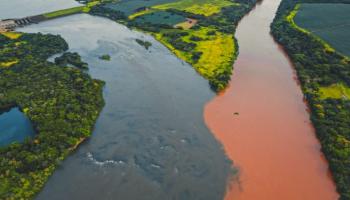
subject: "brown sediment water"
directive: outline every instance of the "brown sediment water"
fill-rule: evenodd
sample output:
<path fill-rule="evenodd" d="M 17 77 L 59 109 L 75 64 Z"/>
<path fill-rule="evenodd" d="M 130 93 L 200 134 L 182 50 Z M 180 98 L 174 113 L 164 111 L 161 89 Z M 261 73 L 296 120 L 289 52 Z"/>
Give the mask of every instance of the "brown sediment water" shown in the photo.
<path fill-rule="evenodd" d="M 328 165 L 320 149 L 320 144 L 316 137 L 314 128 L 310 122 L 306 104 L 303 99 L 303 95 L 294 70 L 288 58 L 284 53 L 282 48 L 277 45 L 270 34 L 270 25 L 281 0 L 265 0 L 247 15 L 242 20 L 238 26 L 236 34 L 240 49 L 240 53 L 234 67 L 234 74 L 228 88 L 206 105 L 204 114 L 206 123 L 216 137 L 222 144 L 227 154 L 239 169 L 238 180 L 232 180 L 226 195 L 227 200 L 237 199 L 242 200 L 272 200 L 276 199 L 291 200 L 333 200 L 338 198 L 335 186 L 328 169 Z"/>

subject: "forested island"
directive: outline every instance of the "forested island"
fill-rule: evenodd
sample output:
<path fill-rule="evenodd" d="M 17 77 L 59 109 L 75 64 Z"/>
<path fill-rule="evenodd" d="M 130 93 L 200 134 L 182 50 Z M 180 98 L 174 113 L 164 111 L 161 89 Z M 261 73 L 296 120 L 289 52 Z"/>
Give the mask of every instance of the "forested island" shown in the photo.
<path fill-rule="evenodd" d="M 231 76 L 233 63 L 237 55 L 238 49 L 234 37 L 235 30 L 238 23 L 241 18 L 252 9 L 257 0 L 250 0 L 246 1 L 240 0 L 197 0 L 193 1 L 187 0 L 171 1 L 167 0 L 145 1 L 128 1 L 103 1 L 97 4 L 90 9 L 89 14 L 106 17 L 128 26 L 129 27 L 149 33 L 162 43 L 180 58 L 193 66 L 199 74 L 208 79 L 211 87 L 215 91 L 219 91 L 225 88 L 229 81 Z"/>
<path fill-rule="evenodd" d="M 321 3 L 343 3 L 350 4 L 349 0 L 335 0 L 331 1 L 317 0 L 300 0 L 296 1 L 288 0 L 283 0 L 280 6 L 276 17 L 272 25 L 272 33 L 278 43 L 283 46 L 291 59 L 296 69 L 305 96 L 311 109 L 311 119 L 316 129 L 317 135 L 321 143 L 323 151 L 329 163 L 330 168 L 337 186 L 338 191 L 342 200 L 350 199 L 350 113 L 350 97 L 349 93 L 350 83 L 350 58 L 339 53 L 336 46 L 331 46 L 313 33 L 299 26 L 295 23 L 294 18 L 298 14 L 300 6 L 306 3 L 312 4 Z M 327 19 L 334 19 L 334 24 L 337 20 L 335 17 L 328 14 Z M 338 31 L 334 27 L 332 31 Z M 325 13 L 319 13 L 321 16 Z M 338 38 L 329 38 L 336 40 Z"/>
<path fill-rule="evenodd" d="M 33 139 L 28 139 L 22 143 L 13 143 L 8 146 L 0 147 L 0 199 L 31 199 L 41 190 L 48 178 L 63 159 L 83 141 L 91 135 L 96 120 L 104 104 L 102 93 L 104 82 L 93 79 L 86 73 L 79 69 L 87 67 L 78 54 L 66 53 L 55 61 L 60 65 L 47 61 L 48 58 L 56 54 L 65 52 L 68 48 L 68 44 L 60 36 L 52 35 L 16 33 L 0 34 L 0 110 L 6 110 L 13 107 L 17 107 L 30 119 L 36 134 Z M 75 65 L 80 68 L 68 67 L 68 63 Z"/>

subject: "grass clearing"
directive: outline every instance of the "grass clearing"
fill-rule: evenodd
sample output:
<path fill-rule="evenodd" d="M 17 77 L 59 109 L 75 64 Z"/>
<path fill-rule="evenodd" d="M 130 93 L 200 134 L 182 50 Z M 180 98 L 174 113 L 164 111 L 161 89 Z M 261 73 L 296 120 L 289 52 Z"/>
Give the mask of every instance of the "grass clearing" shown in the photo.
<path fill-rule="evenodd" d="M 123 13 L 127 16 L 131 16 L 134 14 L 143 11 L 138 11 L 138 9 L 143 8 L 149 8 L 155 5 L 167 3 L 175 1 L 173 0 L 121 0 L 123 1 L 107 3 L 104 7 L 113 10 L 118 11 Z M 135 16 L 132 17 L 135 18 Z"/>
<path fill-rule="evenodd" d="M 192 19 L 188 19 L 184 22 L 182 22 L 175 25 L 176 28 L 181 28 L 185 30 L 187 30 L 191 28 L 195 25 L 197 24 L 198 20 Z"/>
<path fill-rule="evenodd" d="M 336 49 L 336 50 L 345 55 L 350 56 L 350 4 L 344 4 L 320 3 L 314 4 L 304 3 L 299 5 L 297 11 L 294 18 L 295 24 L 303 29 L 305 29 L 311 33 L 316 35 Z"/>
<path fill-rule="evenodd" d="M 202 27 L 196 30 L 190 29 L 185 31 L 190 34 L 181 38 L 186 42 L 191 42 L 197 45 L 194 51 L 202 53 L 199 60 L 197 62 L 193 62 L 192 56 L 194 52 L 187 52 L 178 50 L 174 48 L 171 44 L 167 42 L 167 38 L 160 34 L 156 34 L 156 39 L 162 42 L 166 46 L 181 59 L 191 64 L 196 70 L 200 74 L 211 82 L 215 82 L 220 79 L 223 75 L 227 75 L 231 74 L 232 66 L 234 58 L 235 46 L 233 35 L 227 34 L 222 33 L 217 31 L 213 28 L 206 27 Z M 215 84 L 220 89 L 218 90 L 222 89 L 226 86 L 221 82 Z M 194 36 L 202 39 L 199 41 L 190 41 L 194 37 Z M 214 33 L 216 34 L 208 34 L 208 32 Z"/>
<path fill-rule="evenodd" d="M 8 68 L 14 65 L 15 64 L 16 64 L 20 61 L 17 60 L 13 60 L 15 61 L 4 62 L 0 62 L 0 68 Z"/>
<path fill-rule="evenodd" d="M 205 40 L 197 42 L 196 50 L 203 53 L 201 57 L 198 62 L 193 65 L 201 75 L 210 79 L 217 76 L 219 74 L 224 73 L 225 70 L 232 68 L 231 63 L 232 65 L 232 59 L 235 46 L 234 41 L 232 35 L 229 35 L 218 32 L 212 36 L 207 37 Z M 198 37 L 206 37 L 207 32 L 211 29 L 203 29 L 193 31 L 190 35 L 194 35 Z"/>
<path fill-rule="evenodd" d="M 11 39 L 17 39 L 21 36 L 23 35 L 21 33 L 13 32 L 3 32 L 5 33 L 0 33 L 3 35 Z"/>
<path fill-rule="evenodd" d="M 152 8 L 165 10 L 168 9 L 176 9 L 181 10 L 192 13 L 206 16 L 210 16 L 214 14 L 221 12 L 221 8 L 233 5 L 240 5 L 227 0 L 180 0 L 180 1 L 154 6 Z"/>
<path fill-rule="evenodd" d="M 80 7 L 75 7 L 61 10 L 48 13 L 42 15 L 45 17 L 49 19 L 54 18 L 60 17 L 73 14 L 89 11 L 89 10 L 88 6 L 78 6 Z"/>
<path fill-rule="evenodd" d="M 173 26 L 181 22 L 187 21 L 186 20 L 186 18 L 180 15 L 164 11 L 157 11 L 159 12 L 154 12 L 144 15 L 140 16 L 135 19 L 136 22 L 141 23 L 159 24 L 163 24 L 171 26 Z"/>
<path fill-rule="evenodd" d="M 321 99 L 331 98 L 336 99 L 345 98 L 350 99 L 350 88 L 343 84 L 344 83 L 340 83 L 338 84 L 334 84 L 330 86 L 326 87 L 320 87 L 319 92 Z"/>
<path fill-rule="evenodd" d="M 137 12 L 129 16 L 128 17 L 129 20 L 132 20 L 136 18 L 137 17 L 148 14 L 158 11 L 155 9 L 148 9 L 146 10 L 142 10 L 144 11 Z"/>

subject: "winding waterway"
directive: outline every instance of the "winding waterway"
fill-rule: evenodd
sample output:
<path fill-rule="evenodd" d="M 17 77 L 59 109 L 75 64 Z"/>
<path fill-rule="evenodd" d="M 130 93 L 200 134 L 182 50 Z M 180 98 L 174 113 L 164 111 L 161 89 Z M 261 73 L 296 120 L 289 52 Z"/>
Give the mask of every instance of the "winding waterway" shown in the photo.
<path fill-rule="evenodd" d="M 77 200 L 82 199 L 125 199 L 136 200 L 197 199 L 218 200 L 224 198 L 227 178 L 231 172 L 231 162 L 227 159 L 221 146 L 207 128 L 203 118 L 203 106 L 215 95 L 210 90 L 206 81 L 195 72 L 192 67 L 177 58 L 163 46 L 150 36 L 129 29 L 108 19 L 82 14 L 53 20 L 19 29 L 20 31 L 59 34 L 68 42 L 71 51 L 80 53 L 83 60 L 89 63 L 89 74 L 106 82 L 104 94 L 106 105 L 98 120 L 93 135 L 90 140 L 79 147 L 77 151 L 66 159 L 49 180 L 42 192 L 38 195 L 37 199 Z M 152 47 L 148 50 L 136 43 L 136 38 L 152 42 Z M 105 53 L 111 56 L 111 61 L 105 61 L 98 58 Z"/>
<path fill-rule="evenodd" d="M 240 169 L 239 182 L 232 182 L 230 191 L 226 195 L 226 200 L 269 200 L 273 199 L 294 200 L 335 200 L 338 196 L 328 170 L 328 165 L 320 150 L 320 145 L 315 136 L 315 132 L 310 122 L 306 104 L 303 100 L 303 96 L 292 65 L 281 48 L 274 41 L 270 33 L 270 25 L 281 0 L 266 0 L 261 3 L 242 20 L 238 26 L 236 34 L 240 49 L 240 53 L 234 67 L 234 73 L 229 87 L 205 106 L 205 121 L 215 135 L 223 144 L 227 154 Z"/>
<path fill-rule="evenodd" d="M 106 105 L 98 120 L 92 137 L 78 148 L 76 152 L 66 159 L 49 180 L 37 199 L 75 199 L 130 199 L 134 200 L 201 199 L 215 200 L 224 198 L 227 178 L 231 173 L 231 163 L 225 155 L 224 149 L 230 159 L 234 160 L 240 171 L 238 182 L 232 182 L 230 191 L 226 194 L 226 199 L 266 200 L 277 199 L 291 200 L 300 199 L 308 199 L 329 200 L 338 198 L 334 185 L 328 171 L 328 166 L 320 151 L 320 147 L 309 119 L 309 114 L 291 64 L 281 49 L 273 40 L 269 33 L 269 27 L 280 0 L 265 0 L 243 19 L 238 27 L 236 35 L 240 48 L 240 54 L 235 64 L 234 74 L 227 90 L 216 96 L 210 91 L 206 81 L 202 78 L 188 65 L 178 59 L 150 36 L 133 31 L 107 19 L 81 14 L 45 22 L 20 29 L 20 31 L 60 34 L 68 41 L 71 51 L 79 52 L 90 67 L 89 73 L 95 78 L 107 81 L 104 93 Z M 52 11 L 77 5 L 73 0 L 56 1 L 32 0 L 30 4 L 19 0 L 0 2 L 0 18 L 20 17 Z M 153 44 L 149 51 L 135 42 L 136 38 L 149 41 Z M 105 53 L 111 55 L 111 61 L 104 61 L 97 58 Z M 224 148 L 215 140 L 214 136 L 222 143 Z M 214 135 L 206 128 L 207 123 Z"/>

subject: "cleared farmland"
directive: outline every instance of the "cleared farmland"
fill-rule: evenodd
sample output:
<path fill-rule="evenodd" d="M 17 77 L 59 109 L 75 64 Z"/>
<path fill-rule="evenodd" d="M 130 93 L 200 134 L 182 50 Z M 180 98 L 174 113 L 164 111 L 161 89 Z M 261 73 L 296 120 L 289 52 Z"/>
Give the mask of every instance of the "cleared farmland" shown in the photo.
<path fill-rule="evenodd" d="M 317 4 L 310 4 L 306 3 L 301 5 L 298 12 L 294 19 L 295 23 L 302 28 L 303 28 L 318 36 L 322 39 L 328 43 L 338 51 L 345 55 L 350 56 L 350 4 L 331 4 L 327 3 Z"/>
<path fill-rule="evenodd" d="M 136 10 L 142 7 L 151 7 L 154 5 L 162 4 L 172 2 L 174 2 L 174 0 L 150 0 L 152 1 L 146 0 L 122 0 L 124 1 L 109 3 L 107 3 L 104 7 L 117 11 L 124 13 L 127 16 L 131 15 L 134 13 L 139 12 Z"/>
<path fill-rule="evenodd" d="M 137 18 L 136 19 L 135 21 L 139 23 L 144 23 L 159 24 L 163 24 L 171 26 L 173 26 L 181 22 L 183 22 L 187 19 L 185 17 L 172 13 L 164 11 L 160 11 L 158 12 L 153 12 L 149 14 L 147 14 Z"/>
<path fill-rule="evenodd" d="M 154 6 L 153 8 L 160 9 L 171 9 L 169 8 L 181 10 L 192 13 L 197 14 L 206 15 L 204 16 L 209 16 L 220 12 L 221 8 L 233 5 L 239 5 L 238 3 L 234 3 L 228 0 L 180 0 L 178 1 L 166 4 Z"/>

